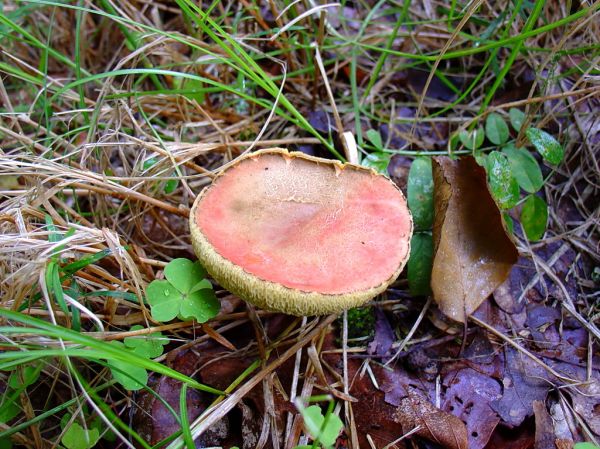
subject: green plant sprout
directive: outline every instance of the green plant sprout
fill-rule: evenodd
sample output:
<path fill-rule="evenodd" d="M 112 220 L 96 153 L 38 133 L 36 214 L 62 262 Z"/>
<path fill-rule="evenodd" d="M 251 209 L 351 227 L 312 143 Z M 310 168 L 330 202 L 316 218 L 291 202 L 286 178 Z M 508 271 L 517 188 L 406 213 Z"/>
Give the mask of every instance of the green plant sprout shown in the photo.
<path fill-rule="evenodd" d="M 169 321 L 177 317 L 183 320 L 196 319 L 199 323 L 204 323 L 217 315 L 220 309 L 220 304 L 212 288 L 212 284 L 206 279 L 207 271 L 197 262 L 193 262 L 184 258 L 173 259 L 165 268 L 164 272 L 166 280 L 154 280 L 147 287 L 147 299 L 151 306 L 151 314 L 154 319 L 161 322 Z"/>
<path fill-rule="evenodd" d="M 297 446 L 293 449 L 307 449 L 316 448 L 320 446 L 325 449 L 331 449 L 343 427 L 343 423 L 337 415 L 333 414 L 335 404 L 331 397 L 327 395 L 315 396 L 309 398 L 307 402 L 328 401 L 329 403 L 324 417 L 320 407 L 316 405 L 305 407 L 301 399 L 297 399 L 294 401 L 303 418 L 305 427 L 313 440 L 312 445 L 303 445 Z"/>
<path fill-rule="evenodd" d="M 392 155 L 384 152 L 384 146 L 382 137 L 379 131 L 370 128 L 366 133 L 366 137 L 373 146 L 376 151 L 368 154 L 361 160 L 361 165 L 375 169 L 378 172 L 387 175 L 387 169 Z"/>

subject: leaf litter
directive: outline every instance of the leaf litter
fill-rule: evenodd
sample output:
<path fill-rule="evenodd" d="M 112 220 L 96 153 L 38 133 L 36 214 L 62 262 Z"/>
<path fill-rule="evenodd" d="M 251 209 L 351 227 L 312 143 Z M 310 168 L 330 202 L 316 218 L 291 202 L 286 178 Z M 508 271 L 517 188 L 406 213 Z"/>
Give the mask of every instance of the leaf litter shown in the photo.
<path fill-rule="evenodd" d="M 46 261 L 61 244 L 51 241 L 44 214 L 51 216 L 59 235 L 75 230 L 59 253 L 66 263 L 97 254 L 106 255 L 64 279 L 65 287 L 77 286 L 80 292 L 82 330 L 100 339 L 131 342 L 134 325 L 169 336 L 166 357 L 155 347 L 143 349 L 146 355 L 223 390 L 257 361 L 260 365 L 206 416 L 212 422 L 197 439 L 198 446 L 287 447 L 309 441 L 291 398 L 336 391 L 353 413 L 339 412 L 345 426 L 333 445 L 348 448 L 355 437 L 362 447 L 432 447 L 425 440 L 445 442 L 446 447 L 571 447 L 574 441 L 599 439 L 598 347 L 588 330 L 597 329 L 598 249 L 597 208 L 597 100 L 572 91 L 592 78 L 572 71 L 586 66 L 585 55 L 557 55 L 557 70 L 571 70 L 569 75 L 533 69 L 525 62 L 497 94 L 493 108 L 518 101 L 527 114 L 511 107 L 510 120 L 516 129 L 539 117 L 547 134 L 532 135 L 550 165 L 561 159 L 553 135 L 563 142 L 567 163 L 543 171 L 545 200 L 549 203 L 548 232 L 539 243 L 527 242 L 517 223 L 514 234 L 520 256 L 510 271 L 506 266 L 467 308 L 464 294 L 448 310 L 409 296 L 403 278 L 377 302 L 375 333 L 353 349 L 345 346 L 338 325 L 312 319 L 294 321 L 258 311 L 253 319 L 241 300 L 216 289 L 223 308 L 207 329 L 190 320 L 163 325 L 152 321 L 143 291 L 172 258 L 191 256 L 185 217 L 193 196 L 221 166 L 253 144 L 254 130 L 269 111 L 256 109 L 222 93 L 195 93 L 185 98 L 205 104 L 190 103 L 175 95 L 145 95 L 140 103 L 120 100 L 121 86 L 108 81 L 105 86 L 120 93 L 105 99 L 86 84 L 82 101 L 97 111 L 99 127 L 72 140 L 53 133 L 81 120 L 80 107 L 66 94 L 61 112 L 51 116 L 53 129 L 44 129 L 39 112 L 10 114 L 0 123 L 2 198 L 0 205 L 2 306 L 49 318 L 55 313 L 34 300 Z M 485 91 L 476 85 L 472 97 L 442 120 L 416 118 L 416 101 L 432 112 L 457 97 L 437 75 L 424 98 L 417 96 L 429 67 L 398 71 L 407 95 L 384 77 L 366 103 L 374 119 L 362 130 L 378 129 L 388 149 L 445 150 L 450 130 L 478 111 L 474 106 Z M 181 429 L 176 419 L 158 398 L 147 391 L 123 392 L 113 388 L 105 398 L 114 400 L 125 423 L 134 410 L 134 428 L 154 443 Z M 83 393 L 64 386 L 74 379 L 50 366 L 42 374 L 50 387 L 47 395 L 20 394 L 17 409 L 25 408 L 24 419 L 1 426 L 0 433 L 34 416 L 29 413 Z M 122 46 L 122 34 L 91 33 L 82 60 L 87 69 L 112 66 L 113 57 L 124 64 L 129 53 Z M 276 116 L 257 145 L 287 145 L 325 155 L 325 145 Z M 394 50 L 440 50 L 448 37 L 446 28 L 418 24 L 409 36 L 397 35 Z M 166 43 L 154 54 L 150 34 L 136 36 L 148 48 L 144 62 L 194 64 L 196 56 L 184 42 Z M 349 69 L 344 52 L 341 71 L 327 71 L 340 102 L 344 128 L 355 129 L 354 111 L 347 105 Z M 16 443 L 56 440 L 58 422 L 52 420 L 10 434 Z M 150 373 L 150 387 L 178 412 L 181 385 L 175 380 Z M 170 3 L 148 6 L 148 18 L 127 1 L 125 5 L 149 23 L 165 14 L 167 27 L 182 27 Z M 327 108 L 313 95 L 310 121 L 322 135 L 336 134 Z M 35 104 L 34 94 L 10 84 L 14 74 L 4 72 L 3 83 L 10 87 L 3 108 Z M 192 421 L 209 410 L 216 397 L 187 389 L 188 418 Z M 2 62 L 13 67 L 39 67 L 35 54 L 24 43 Z M 310 94 L 312 78 L 299 76 L 284 93 L 301 104 Z M 358 56 L 358 91 L 367 83 L 377 56 L 365 53 Z M 396 154 L 388 170 L 404 186 L 412 157 Z M 46 75 L 51 85 L 70 75 L 51 57 Z M 516 177 L 526 192 L 540 187 L 540 175 L 531 171 Z M 494 211 L 492 224 L 480 227 L 491 238 L 506 238 L 499 217 Z M 72 14 L 58 7 L 53 16 L 63 29 L 74 29 Z M 17 371 L 0 376 L 0 392 L 15 392 Z M 4 341 L 48 348 L 46 339 L 12 336 Z M 427 3 L 410 6 L 411 15 L 426 17 L 440 12 Z M 374 32 L 390 33 L 391 15 L 371 21 Z M 441 204 L 445 225 L 454 214 L 468 220 L 470 213 Z M 346 6 L 351 30 L 360 28 L 360 10 Z M 472 258 L 461 252 L 463 226 L 451 234 L 459 258 Z M 233 81 L 237 74 L 216 61 L 212 70 Z M 466 283 L 447 264 L 448 287 Z M 139 166 L 153 156 L 152 177 L 140 177 Z M 173 175 L 174 165 L 182 172 L 180 187 L 164 188 Z M 472 191 L 473 201 L 489 202 L 482 183 Z M 497 142 L 505 140 L 506 132 L 498 123 L 490 124 Z M 93 362 L 79 361 L 92 376 L 103 373 Z M 583 328 L 570 309 L 590 318 L 589 328 Z M 558 37 L 544 34 L 545 49 L 564 34 L 562 27 Z M 46 22 L 44 7 L 27 20 Z M 559 378 L 524 353 L 525 349 L 563 378 Z M 220 335 L 235 344 L 225 349 L 214 340 Z M 503 336 L 487 330 L 467 315 L 488 323 Z M 106 332 L 98 332 L 91 315 L 105 323 Z M 467 30 L 477 37 L 478 21 L 469 21 Z M 480 134 L 462 139 L 475 149 Z M 388 111 L 378 105 L 398 101 L 398 109 Z M 56 312 L 57 324 L 69 325 L 69 318 Z M 555 23 L 559 12 L 546 11 L 548 23 Z M 265 7 L 268 23 L 276 24 L 274 12 Z M 461 92 L 465 87 L 452 75 L 451 81 Z M 454 60 L 442 70 L 455 74 Z M 316 358 L 307 356 L 307 348 L 315 347 Z M 178 84 L 164 79 L 167 91 Z M 338 393 L 345 389 L 358 403 Z M 447 316 L 464 321 L 463 329 Z M 278 64 L 268 73 L 281 75 Z M 151 114 L 150 123 L 141 119 L 141 114 Z M 201 82 L 185 86 L 202 89 Z M 368 32 L 369 42 L 380 38 Z M 324 20 L 325 29 L 336 21 Z M 299 64 L 293 54 L 289 64 Z M 546 93 L 557 96 L 546 102 Z"/>

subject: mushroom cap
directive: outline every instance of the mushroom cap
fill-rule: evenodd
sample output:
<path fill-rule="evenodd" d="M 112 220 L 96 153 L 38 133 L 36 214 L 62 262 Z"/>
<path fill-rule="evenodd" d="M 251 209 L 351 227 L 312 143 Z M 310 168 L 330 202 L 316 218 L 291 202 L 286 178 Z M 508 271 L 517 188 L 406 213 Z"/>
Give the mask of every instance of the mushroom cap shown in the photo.
<path fill-rule="evenodd" d="M 239 158 L 223 171 L 197 196 L 190 214 L 190 225 L 194 250 L 207 271 L 226 289 L 261 308 L 299 316 L 330 314 L 359 306 L 383 291 L 399 276 L 409 256 L 413 224 L 404 195 L 392 181 L 369 168 L 310 156 L 277 148 L 255 152 Z"/>

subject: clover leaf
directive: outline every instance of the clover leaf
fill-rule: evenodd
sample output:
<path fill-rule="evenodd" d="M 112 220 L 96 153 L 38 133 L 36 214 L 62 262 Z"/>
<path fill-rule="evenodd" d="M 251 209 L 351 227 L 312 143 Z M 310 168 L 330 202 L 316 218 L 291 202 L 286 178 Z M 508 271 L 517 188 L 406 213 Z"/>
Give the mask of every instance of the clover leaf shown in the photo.
<path fill-rule="evenodd" d="M 66 449 L 90 449 L 96 445 L 100 437 L 99 430 L 95 428 L 91 429 L 84 429 L 80 424 L 73 422 L 65 432 L 62 437 L 61 442 Z"/>
<path fill-rule="evenodd" d="M 126 337 L 124 340 L 124 345 L 140 356 L 150 359 L 155 358 L 163 354 L 164 345 L 168 344 L 168 339 L 162 336 L 162 333 L 157 332 L 147 335 L 141 335 L 130 337 Z M 130 331 L 134 331 L 143 329 L 141 325 L 136 325 L 131 327 Z"/>
<path fill-rule="evenodd" d="M 148 376 L 146 369 L 137 365 L 121 360 L 108 359 L 107 362 L 109 368 L 114 379 L 122 385 L 125 389 L 133 391 L 141 389 L 147 384 Z M 112 341 L 109 343 L 117 346 L 124 351 L 130 350 L 123 343 L 116 341 Z"/>
<path fill-rule="evenodd" d="M 327 422 L 320 409 L 317 405 L 313 405 L 302 410 L 302 414 L 305 426 L 313 438 L 319 441 L 323 446 L 328 447 L 332 446 L 335 442 L 343 426 L 342 422 L 338 416 L 331 414 L 327 417 Z"/>
<path fill-rule="evenodd" d="M 162 322 L 169 321 L 177 317 L 184 320 L 194 318 L 199 322 L 205 322 L 217 315 L 220 305 L 209 281 L 205 279 L 207 272 L 198 262 L 193 262 L 183 257 L 170 262 L 164 269 L 166 280 L 155 280 L 149 284 L 146 292 L 148 301 L 151 306 L 151 313 L 154 319 Z"/>

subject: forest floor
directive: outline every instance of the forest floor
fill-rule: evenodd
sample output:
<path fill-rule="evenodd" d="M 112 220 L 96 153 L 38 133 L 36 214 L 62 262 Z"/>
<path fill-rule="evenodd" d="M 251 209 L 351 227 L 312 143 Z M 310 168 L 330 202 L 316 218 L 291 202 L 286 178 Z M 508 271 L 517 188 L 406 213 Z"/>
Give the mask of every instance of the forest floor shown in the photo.
<path fill-rule="evenodd" d="M 570 448 L 589 449 L 600 443 L 600 82 L 600 2 L 540 0 L 484 1 L 346 1 L 321 5 L 314 1 L 77 0 L 5 0 L 0 6 L 0 447 L 85 449 L 107 447 L 339 448 Z M 256 308 L 211 281 L 200 301 L 220 301 L 216 311 L 209 315 L 174 313 L 168 320 L 158 316 L 148 286 L 155 280 L 204 279 L 192 248 L 188 218 L 194 199 L 229 162 L 248 151 L 278 146 L 329 159 L 351 158 L 390 177 L 406 195 L 417 225 L 409 267 L 388 290 L 362 307 L 335 316 L 295 317 Z M 489 255 L 490 262 L 478 267 L 481 254 Z"/>

